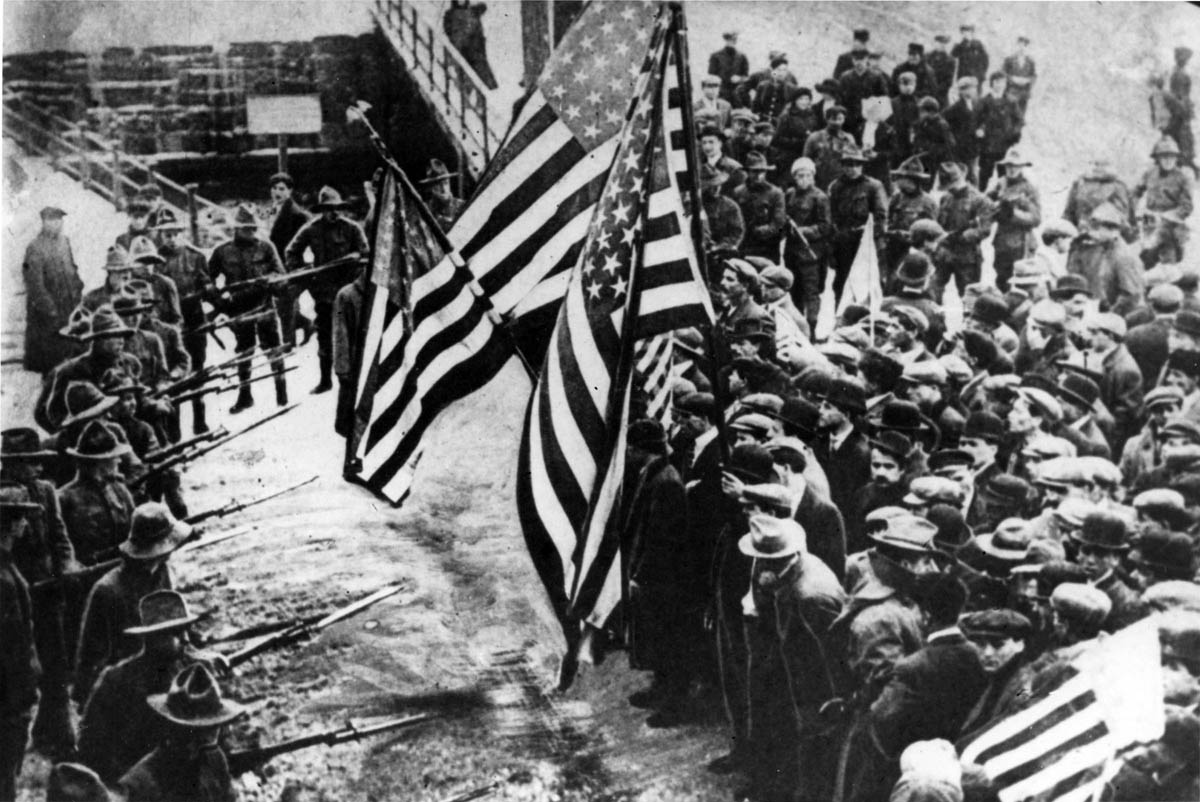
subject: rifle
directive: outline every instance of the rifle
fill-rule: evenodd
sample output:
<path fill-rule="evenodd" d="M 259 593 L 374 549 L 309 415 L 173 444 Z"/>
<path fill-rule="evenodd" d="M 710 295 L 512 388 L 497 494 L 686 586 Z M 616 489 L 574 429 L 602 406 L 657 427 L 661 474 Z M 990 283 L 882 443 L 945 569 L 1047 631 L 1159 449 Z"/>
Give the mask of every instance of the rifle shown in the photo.
<path fill-rule="evenodd" d="M 228 435 L 228 430 L 223 426 L 217 429 L 211 430 L 186 440 L 182 440 L 169 446 L 147 453 L 143 460 L 147 463 L 154 463 L 175 456 L 192 447 Z"/>
<path fill-rule="evenodd" d="M 200 523 L 211 518 L 217 518 L 232 514 L 263 503 L 291 492 L 309 484 L 319 478 L 315 475 L 305 480 L 290 486 L 244 502 L 232 501 L 228 504 L 191 515 L 184 519 L 186 523 L 193 524 Z"/>
<path fill-rule="evenodd" d="M 239 641 L 266 636 L 288 629 L 301 624 L 311 625 L 317 623 L 324 615 L 318 614 L 308 617 L 253 625 L 223 636 L 209 638 L 205 641 L 206 645 Z"/>
<path fill-rule="evenodd" d="M 501 783 L 496 782 L 485 786 L 470 790 L 446 799 L 442 802 L 469 802 L 489 796 L 495 792 L 501 787 Z"/>
<path fill-rule="evenodd" d="M 124 558 L 116 557 L 92 564 L 77 571 L 68 572 L 32 583 L 29 588 L 31 593 L 42 591 L 59 586 L 72 581 L 83 583 L 89 580 L 103 575 L 122 564 Z"/>
<path fill-rule="evenodd" d="M 410 728 L 437 718 L 434 714 L 421 713 L 415 715 L 393 718 L 372 725 L 357 726 L 352 722 L 348 722 L 345 727 L 300 737 L 269 746 L 232 752 L 227 755 L 230 773 L 235 776 L 245 773 L 280 755 L 317 745 L 324 745 L 328 746 L 360 740 L 371 735 Z"/>
<path fill-rule="evenodd" d="M 236 368 L 241 365 L 252 361 L 258 354 L 252 352 L 233 357 L 225 362 L 207 366 L 177 380 L 157 390 L 152 394 L 154 398 L 173 395 L 184 390 L 189 390 L 215 378 L 225 378 L 236 374 Z M 263 356 L 269 360 L 284 356 L 292 348 L 285 344 L 262 352 Z"/>
<path fill-rule="evenodd" d="M 248 378 L 244 381 L 238 380 L 217 385 L 207 385 L 176 395 L 168 397 L 169 402 L 177 406 L 186 401 L 201 397 L 208 394 L 217 394 L 239 389 L 245 384 L 250 384 L 270 378 L 275 378 L 298 369 L 298 366 L 290 366 L 277 371 L 273 371 Z"/>
<path fill-rule="evenodd" d="M 153 466 L 144 474 L 130 481 L 127 486 L 132 489 L 141 485 L 151 476 L 165 471 L 185 462 L 206 454 L 248 432 L 295 409 L 299 403 L 285 407 L 253 423 L 242 429 L 227 435 L 199 448 L 192 452 L 178 455 Z"/>
<path fill-rule="evenodd" d="M 260 289 L 289 284 L 295 281 L 362 261 L 364 257 L 357 251 L 319 265 L 286 273 L 273 273 L 229 283 L 222 288 L 212 287 L 181 296 L 180 301 L 199 299 L 204 300 L 223 294 L 252 289 Z"/>
<path fill-rule="evenodd" d="M 219 329 L 244 324 L 254 323 L 275 314 L 275 309 L 267 309 L 253 310 L 220 320 L 212 320 L 188 331 L 191 334 L 197 334 L 213 332 Z"/>
<path fill-rule="evenodd" d="M 358 601 L 337 610 L 312 623 L 301 621 L 288 628 L 270 635 L 257 642 L 227 656 L 229 667 L 234 668 L 264 652 L 284 646 L 292 645 L 308 639 L 313 635 L 333 624 L 351 617 L 367 609 L 382 600 L 398 593 L 406 587 L 406 583 L 399 583 L 384 588 Z"/>

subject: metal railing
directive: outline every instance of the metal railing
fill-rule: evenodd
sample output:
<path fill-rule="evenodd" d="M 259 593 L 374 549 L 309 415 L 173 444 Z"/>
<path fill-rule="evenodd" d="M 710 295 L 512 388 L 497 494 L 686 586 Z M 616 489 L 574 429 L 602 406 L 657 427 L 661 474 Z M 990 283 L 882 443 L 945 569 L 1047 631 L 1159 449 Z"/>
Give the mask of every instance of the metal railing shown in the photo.
<path fill-rule="evenodd" d="M 376 0 L 374 13 L 381 28 L 405 61 L 414 80 L 428 101 L 439 113 L 446 128 L 454 135 L 465 158 L 464 166 L 477 178 L 482 173 L 499 141 L 489 122 L 487 89 L 478 75 L 441 31 L 422 18 L 414 4 L 405 0 Z"/>
<path fill-rule="evenodd" d="M 194 184 L 181 185 L 155 170 L 147 163 L 122 151 L 116 144 L 15 94 L 5 93 L 3 100 L 3 132 L 31 154 L 47 157 L 56 169 L 81 182 L 85 188 L 100 195 L 122 210 L 126 199 L 144 185 L 153 181 L 162 189 L 165 203 L 181 217 L 189 218 L 194 242 L 198 241 L 200 213 L 220 210 L 218 205 L 196 194 Z"/>

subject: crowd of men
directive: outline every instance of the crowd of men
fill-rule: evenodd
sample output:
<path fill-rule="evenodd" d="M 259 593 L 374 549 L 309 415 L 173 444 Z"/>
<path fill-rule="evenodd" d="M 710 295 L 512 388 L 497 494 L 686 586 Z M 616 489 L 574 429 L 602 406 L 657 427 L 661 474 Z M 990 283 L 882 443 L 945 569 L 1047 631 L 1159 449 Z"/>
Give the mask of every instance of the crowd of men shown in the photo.
<path fill-rule="evenodd" d="M 1024 39 L 996 71 L 970 25 L 951 52 L 941 36 L 928 54 L 918 42 L 889 76 L 880 70 L 866 30 L 814 90 L 798 85 L 782 52 L 755 73 L 729 33 L 695 102 L 711 290 L 719 316 L 713 337 L 694 329 L 676 333 L 671 422 L 641 416 L 629 429 L 626 491 L 621 511 L 626 600 L 608 635 L 629 644 L 632 666 L 653 672 L 653 683 L 630 698 L 657 728 L 698 720 L 716 693 L 726 714 L 732 747 L 709 770 L 742 775 L 737 797 L 758 800 L 995 800 L 997 789 L 976 766 L 961 766 L 953 745 L 1026 708 L 1062 679 L 1076 656 L 1112 633 L 1153 616 L 1161 638 L 1167 726 L 1162 740 L 1122 754 L 1105 798 L 1131 800 L 1200 799 L 1200 590 L 1197 561 L 1200 506 L 1200 263 L 1186 241 L 1195 181 L 1177 142 L 1163 135 L 1129 187 L 1098 154 L 1059 211 L 1044 208 L 1019 145 L 1026 109 L 1036 104 L 1036 69 Z M 831 335 L 814 337 L 828 271 L 839 299 L 872 216 L 883 302 L 839 305 Z M 953 278 L 963 302 L 963 325 L 949 325 L 942 293 Z"/>
<path fill-rule="evenodd" d="M 0 433 L 0 801 L 16 799 L 16 780 L 29 746 L 57 763 L 47 783 L 50 800 L 104 798 L 106 785 L 133 800 L 225 800 L 234 798 L 230 770 L 216 737 L 242 707 L 221 697 L 216 677 L 229 670 L 220 656 L 195 650 L 189 627 L 197 620 L 173 586 L 170 557 L 193 533 L 176 465 L 233 435 L 210 422 L 205 400 L 222 391 L 237 391 L 229 416 L 254 407 L 254 384 L 270 378 L 279 408 L 289 404 L 285 357 L 316 333 L 319 376 L 315 394 L 331 391 L 334 372 L 343 383 L 338 412 L 344 424 L 355 320 L 361 311 L 368 240 L 337 190 L 323 187 L 311 214 L 292 199 L 294 180 L 283 172 L 270 178 L 271 213 L 265 227 L 247 204 L 230 209 L 229 238 L 206 254 L 188 242 L 188 224 L 165 205 L 158 186 L 146 186 L 127 204 L 128 227 L 107 250 L 103 283 L 84 292 L 61 207 L 41 209 L 42 228 L 27 249 L 23 266 L 27 297 L 25 367 L 43 375 L 31 415 L 40 428 L 9 428 Z M 448 187 L 453 174 L 436 161 L 425 180 L 431 204 L 447 227 L 460 210 Z M 232 359 L 209 366 L 208 341 L 232 333 Z M 298 313 L 297 298 L 304 291 L 313 299 L 315 323 Z M 190 406 L 191 437 L 184 438 L 181 408 Z M 255 372 L 254 360 L 266 358 L 270 370 Z"/>

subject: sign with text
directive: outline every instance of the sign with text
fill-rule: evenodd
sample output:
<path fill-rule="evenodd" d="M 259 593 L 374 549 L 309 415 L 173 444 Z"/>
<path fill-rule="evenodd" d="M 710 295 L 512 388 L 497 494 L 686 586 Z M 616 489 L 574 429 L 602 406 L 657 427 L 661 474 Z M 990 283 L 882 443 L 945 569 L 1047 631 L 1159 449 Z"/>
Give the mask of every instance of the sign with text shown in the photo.
<path fill-rule="evenodd" d="M 248 132 L 255 135 L 264 134 L 302 134 L 319 133 L 321 129 L 322 119 L 319 95 L 263 95 L 247 97 L 247 110 Z"/>

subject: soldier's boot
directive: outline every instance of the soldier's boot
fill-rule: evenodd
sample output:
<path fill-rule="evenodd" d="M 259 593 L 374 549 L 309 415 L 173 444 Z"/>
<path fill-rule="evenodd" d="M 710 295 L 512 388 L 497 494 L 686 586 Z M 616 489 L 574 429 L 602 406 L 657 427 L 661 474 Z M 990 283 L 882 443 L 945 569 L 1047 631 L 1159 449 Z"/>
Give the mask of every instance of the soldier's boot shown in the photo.
<path fill-rule="evenodd" d="M 318 385 L 312 390 L 312 394 L 320 394 L 332 390 L 332 360 L 330 355 L 326 354 L 319 354 L 320 374 L 320 379 Z"/>
<path fill-rule="evenodd" d="M 303 335 L 300 345 L 307 345 L 315 333 L 315 325 L 312 319 L 297 311 L 296 314 L 296 322 L 297 326 Z"/>
<path fill-rule="evenodd" d="M 249 385 L 243 385 L 239 390 L 237 400 L 234 405 L 230 410 L 230 414 L 237 414 L 254 406 L 254 400 Z"/>
<path fill-rule="evenodd" d="M 206 419 L 206 409 L 202 399 L 198 398 L 192 400 L 193 422 L 192 426 L 194 435 L 200 435 L 208 432 L 209 428 Z"/>
<path fill-rule="evenodd" d="M 286 380 L 284 377 L 278 377 L 274 379 L 276 400 L 278 406 L 282 407 L 288 405 L 288 396 Z"/>

